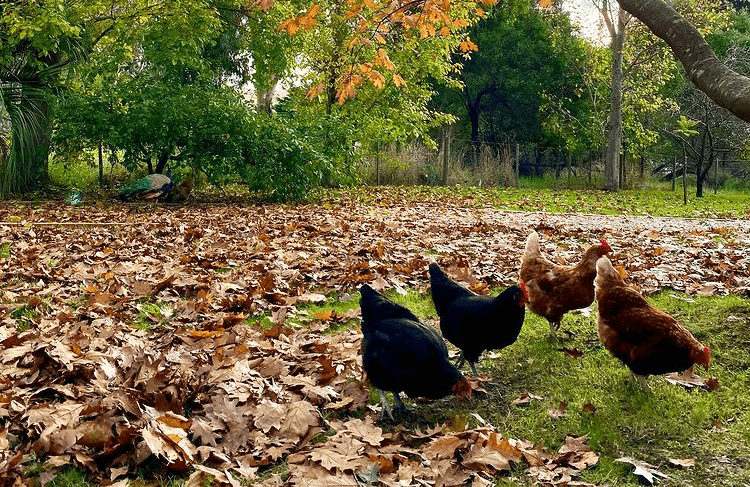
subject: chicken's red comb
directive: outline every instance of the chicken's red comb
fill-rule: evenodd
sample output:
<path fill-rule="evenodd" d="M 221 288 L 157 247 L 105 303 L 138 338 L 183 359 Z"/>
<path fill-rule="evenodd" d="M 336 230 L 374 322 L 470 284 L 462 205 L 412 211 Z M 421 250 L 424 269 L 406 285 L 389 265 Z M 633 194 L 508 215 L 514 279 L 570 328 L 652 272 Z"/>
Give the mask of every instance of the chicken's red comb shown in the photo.
<path fill-rule="evenodd" d="M 600 239 L 600 244 L 606 248 L 611 248 L 610 246 L 605 239 Z"/>
<path fill-rule="evenodd" d="M 528 292 L 524 281 L 519 282 L 519 286 L 523 293 L 526 298 L 528 298 Z"/>

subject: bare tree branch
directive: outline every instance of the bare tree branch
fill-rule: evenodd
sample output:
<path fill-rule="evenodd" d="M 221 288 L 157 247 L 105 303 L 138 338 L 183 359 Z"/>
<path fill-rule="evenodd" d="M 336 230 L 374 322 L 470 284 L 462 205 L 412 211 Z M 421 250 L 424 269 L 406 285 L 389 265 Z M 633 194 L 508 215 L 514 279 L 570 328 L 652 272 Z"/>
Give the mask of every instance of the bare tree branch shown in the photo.
<path fill-rule="evenodd" d="M 666 41 L 683 66 L 689 79 L 718 105 L 728 110 L 742 120 L 750 121 L 750 79 L 730 69 L 721 63 L 696 28 L 672 8 L 661 0 L 618 0 L 623 9 L 642 21 L 655 35 Z"/>

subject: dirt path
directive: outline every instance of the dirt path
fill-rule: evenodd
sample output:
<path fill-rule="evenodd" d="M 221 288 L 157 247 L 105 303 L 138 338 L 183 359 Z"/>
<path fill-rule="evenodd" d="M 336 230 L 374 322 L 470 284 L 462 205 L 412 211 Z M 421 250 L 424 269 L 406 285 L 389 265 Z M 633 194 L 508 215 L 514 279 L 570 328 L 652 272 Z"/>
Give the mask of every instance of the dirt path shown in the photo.
<path fill-rule="evenodd" d="M 613 260 L 629 273 L 629 281 L 647 294 L 665 288 L 694 293 L 746 293 L 750 285 L 750 222 L 742 220 L 677 219 L 644 217 L 509 212 L 442 201 L 401 204 L 326 206 L 190 206 L 184 207 L 144 206 L 78 207 L 55 206 L 29 207 L 5 206 L 0 209 L 0 239 L 9 246 L 9 257 L 0 262 L 0 271 L 25 276 L 28 280 L 49 279 L 64 284 L 84 285 L 110 275 L 126 279 L 118 292 L 128 294 L 130 282 L 158 283 L 170 276 L 177 276 L 175 283 L 193 287 L 199 283 L 219 286 L 214 290 L 221 294 L 248 288 L 282 296 L 291 297 L 313 290 L 323 292 L 330 290 L 354 291 L 361 283 L 374 280 L 378 286 L 427 288 L 427 263 L 435 261 L 465 269 L 467 275 L 491 286 L 508 285 L 516 280 L 526 237 L 532 229 L 539 231 L 544 254 L 560 262 L 575 263 L 585 247 L 605 238 L 614 250 Z"/>

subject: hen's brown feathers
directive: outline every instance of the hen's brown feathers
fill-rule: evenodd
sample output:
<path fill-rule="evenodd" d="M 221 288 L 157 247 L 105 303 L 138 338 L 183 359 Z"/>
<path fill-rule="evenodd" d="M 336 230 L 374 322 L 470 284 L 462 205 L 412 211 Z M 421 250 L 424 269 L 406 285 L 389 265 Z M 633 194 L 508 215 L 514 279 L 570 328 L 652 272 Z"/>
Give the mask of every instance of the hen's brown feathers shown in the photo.
<path fill-rule="evenodd" d="M 627 286 L 606 257 L 602 257 L 597 264 L 597 276 L 595 280 L 598 309 L 598 331 L 601 342 L 612 354 L 626 364 L 635 374 L 642 375 L 659 374 L 684 371 L 694 364 L 702 365 L 708 367 L 710 359 L 710 351 L 701 343 L 671 315 L 650 305 L 637 291 Z"/>
<path fill-rule="evenodd" d="M 571 310 L 583 308 L 588 306 L 594 301 L 594 287 L 593 282 L 596 275 L 596 261 L 611 251 L 610 247 L 603 239 L 600 244 L 590 247 L 584 254 L 581 260 L 575 266 L 564 266 L 553 263 L 540 254 L 539 238 L 536 232 L 532 232 L 528 237 L 520 271 L 520 280 L 525 283 L 529 298 L 528 306 L 531 311 L 547 319 L 552 324 L 558 324 L 565 313 Z"/>

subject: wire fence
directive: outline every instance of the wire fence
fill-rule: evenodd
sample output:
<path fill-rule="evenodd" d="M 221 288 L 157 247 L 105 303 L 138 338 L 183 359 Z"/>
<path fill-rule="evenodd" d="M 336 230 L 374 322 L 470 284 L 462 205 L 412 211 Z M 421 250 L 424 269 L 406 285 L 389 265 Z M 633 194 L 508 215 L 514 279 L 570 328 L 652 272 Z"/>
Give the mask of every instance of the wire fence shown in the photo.
<path fill-rule="evenodd" d="M 603 186 L 604 174 L 604 161 L 602 153 L 592 151 L 573 153 L 554 147 L 545 147 L 534 144 L 481 142 L 476 144 L 470 140 L 450 136 L 441 138 L 437 148 L 430 148 L 418 142 L 405 145 L 377 146 L 361 165 L 360 173 L 370 184 L 417 184 L 438 185 L 515 186 L 521 177 L 538 177 L 551 179 L 562 184 L 598 187 Z M 620 180 L 622 188 L 633 187 L 650 178 L 672 182 L 682 177 L 683 155 L 672 151 L 652 151 L 645 155 L 624 153 L 620 167 Z M 702 167 L 712 164 L 705 181 L 710 188 L 721 187 L 729 180 L 750 185 L 750 163 L 732 151 L 717 151 L 712 161 L 702 161 Z M 689 159 L 687 171 L 689 181 L 696 181 L 697 162 Z"/>
<path fill-rule="evenodd" d="M 360 170 L 366 181 L 376 184 L 422 184 L 439 185 L 468 184 L 484 186 L 516 186 L 520 177 L 540 177 L 551 176 L 556 179 L 585 179 L 592 181 L 601 175 L 603 166 L 600 154 L 589 153 L 573 154 L 555 148 L 543 147 L 534 144 L 475 142 L 463 139 L 450 137 L 441 139 L 438 149 L 431 149 L 419 143 L 404 145 L 391 145 L 378 147 L 365 159 Z"/>

